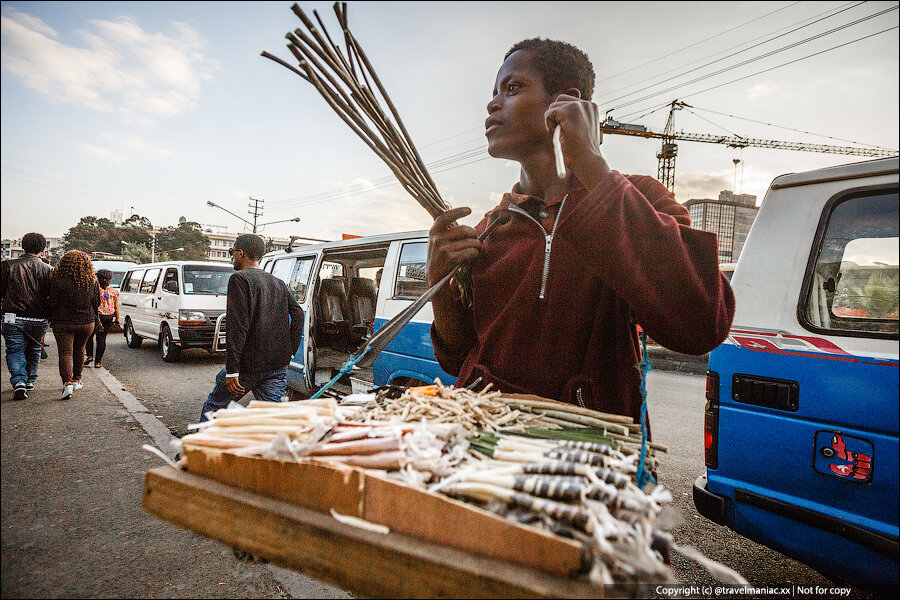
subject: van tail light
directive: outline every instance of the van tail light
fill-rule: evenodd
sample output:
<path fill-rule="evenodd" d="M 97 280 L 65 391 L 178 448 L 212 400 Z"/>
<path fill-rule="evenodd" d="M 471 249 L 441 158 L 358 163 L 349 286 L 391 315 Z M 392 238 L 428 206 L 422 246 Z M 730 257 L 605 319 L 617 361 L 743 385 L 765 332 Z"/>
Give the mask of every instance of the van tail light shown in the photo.
<path fill-rule="evenodd" d="M 708 370 L 706 381 L 706 404 L 704 416 L 704 437 L 705 463 L 707 468 L 715 470 L 718 466 L 718 435 L 719 413 L 719 377 L 717 373 Z"/>

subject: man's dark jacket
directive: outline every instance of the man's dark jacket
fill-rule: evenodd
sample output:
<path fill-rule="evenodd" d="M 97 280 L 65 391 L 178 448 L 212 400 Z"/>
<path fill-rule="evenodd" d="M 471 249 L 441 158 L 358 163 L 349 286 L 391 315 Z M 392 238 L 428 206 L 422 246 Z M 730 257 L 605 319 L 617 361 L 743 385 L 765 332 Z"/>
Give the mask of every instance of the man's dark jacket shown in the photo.
<path fill-rule="evenodd" d="M 37 256 L 28 253 L 19 258 L 3 262 L 0 266 L 0 291 L 2 291 L 2 312 L 7 313 L 14 313 L 19 317 L 42 318 L 47 318 L 46 295 L 46 287 L 52 268 Z"/>
<path fill-rule="evenodd" d="M 283 281 L 260 269 L 244 269 L 234 273 L 229 279 L 226 315 L 226 374 L 249 373 L 267 373 L 286 366 L 300 344 L 303 328 L 303 311 Z"/>

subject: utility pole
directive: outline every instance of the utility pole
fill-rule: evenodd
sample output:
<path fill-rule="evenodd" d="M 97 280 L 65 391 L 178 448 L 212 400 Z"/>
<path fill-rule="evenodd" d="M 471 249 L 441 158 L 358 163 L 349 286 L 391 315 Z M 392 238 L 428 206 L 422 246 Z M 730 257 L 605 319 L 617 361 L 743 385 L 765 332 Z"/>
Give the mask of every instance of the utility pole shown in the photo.
<path fill-rule="evenodd" d="M 253 216 L 253 220 L 252 231 L 255 235 L 257 231 L 257 221 L 258 217 L 262 216 L 262 208 L 260 205 L 265 201 L 262 199 L 255 199 L 249 196 L 249 199 L 254 203 L 251 205 L 247 205 L 252 209 L 247 213 Z"/>

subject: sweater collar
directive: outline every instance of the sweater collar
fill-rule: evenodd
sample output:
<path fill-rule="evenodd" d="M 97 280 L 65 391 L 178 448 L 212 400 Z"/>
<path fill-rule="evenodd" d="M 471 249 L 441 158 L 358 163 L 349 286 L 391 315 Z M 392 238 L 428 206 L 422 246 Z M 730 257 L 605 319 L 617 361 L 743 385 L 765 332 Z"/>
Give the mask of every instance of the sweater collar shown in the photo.
<path fill-rule="evenodd" d="M 507 210 L 512 203 L 521 207 L 529 201 L 536 201 L 543 204 L 543 199 L 525 194 L 519 193 L 519 183 L 517 182 L 512 188 L 510 192 L 504 194 L 499 204 L 486 215 L 490 215 L 499 210 Z M 565 196 L 579 196 L 583 194 L 585 190 L 583 185 L 574 175 L 570 177 L 568 190 L 566 194 L 562 197 L 546 204 L 546 206 L 552 206 L 561 204 Z"/>

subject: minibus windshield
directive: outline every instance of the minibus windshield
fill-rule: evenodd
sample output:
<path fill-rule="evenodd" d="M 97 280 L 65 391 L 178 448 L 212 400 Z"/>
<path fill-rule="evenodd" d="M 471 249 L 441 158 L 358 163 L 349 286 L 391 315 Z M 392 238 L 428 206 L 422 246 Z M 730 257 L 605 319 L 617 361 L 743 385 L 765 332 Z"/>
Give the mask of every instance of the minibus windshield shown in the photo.
<path fill-rule="evenodd" d="M 230 277 L 235 271 L 231 266 L 193 265 L 184 267 L 183 271 L 184 285 L 184 293 L 191 295 L 222 295 L 227 294 L 228 282 Z"/>

